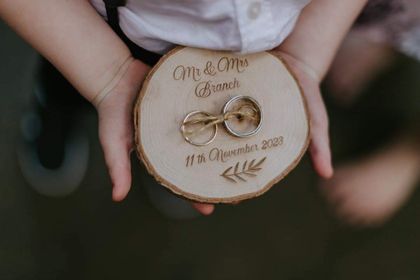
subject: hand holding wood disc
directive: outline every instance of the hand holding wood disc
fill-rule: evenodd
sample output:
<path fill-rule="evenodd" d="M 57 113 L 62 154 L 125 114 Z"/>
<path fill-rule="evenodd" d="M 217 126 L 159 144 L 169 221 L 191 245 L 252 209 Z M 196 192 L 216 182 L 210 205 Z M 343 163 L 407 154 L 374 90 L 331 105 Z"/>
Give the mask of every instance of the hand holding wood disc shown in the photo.
<path fill-rule="evenodd" d="M 300 84 L 303 93 L 307 101 L 308 110 L 311 122 L 311 140 L 309 148 L 313 166 L 319 176 L 328 179 L 333 175 L 333 171 L 330 146 L 328 126 L 329 122 L 325 106 L 320 90 L 320 80 L 311 68 L 295 58 L 281 51 L 273 51 L 272 53 L 283 58 L 295 75 Z"/>
<path fill-rule="evenodd" d="M 134 60 L 130 65 L 116 85 L 105 94 L 103 99 L 95 105 L 98 111 L 99 123 L 99 137 L 104 153 L 105 159 L 112 184 L 113 189 L 112 196 L 115 201 L 120 201 L 125 198 L 131 186 L 131 171 L 130 156 L 133 146 L 132 109 L 133 103 L 144 79 L 150 68 L 138 60 Z"/>
<path fill-rule="evenodd" d="M 132 112 L 133 104 L 145 77 L 150 68 L 138 60 L 134 60 L 117 84 L 104 98 L 96 107 L 99 117 L 99 137 L 104 153 L 105 159 L 111 179 L 113 189 L 112 196 L 115 201 L 120 201 L 124 199 L 129 191 L 131 186 L 131 168 L 130 155 L 133 148 L 133 137 Z M 201 214 L 210 214 L 213 210 L 213 206 L 197 203 L 192 204 Z"/>

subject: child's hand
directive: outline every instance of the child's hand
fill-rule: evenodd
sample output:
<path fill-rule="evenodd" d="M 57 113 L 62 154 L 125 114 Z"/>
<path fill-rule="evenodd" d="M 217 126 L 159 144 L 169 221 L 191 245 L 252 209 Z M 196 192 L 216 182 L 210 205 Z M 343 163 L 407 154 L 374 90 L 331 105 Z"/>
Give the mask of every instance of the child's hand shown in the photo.
<path fill-rule="evenodd" d="M 311 155 L 314 168 L 321 177 L 329 178 L 333 175 L 333 170 L 331 162 L 331 154 L 329 146 L 328 127 L 328 119 L 324 104 L 320 93 L 319 84 L 326 74 L 337 51 L 343 39 L 361 11 L 368 1 L 364 0 L 343 1 L 329 0 L 318 0 L 309 2 L 300 15 L 292 32 L 275 50 L 279 55 L 283 57 L 297 77 L 302 87 L 307 101 L 309 113 L 311 120 L 311 143 L 309 149 Z"/>
<path fill-rule="evenodd" d="M 129 191 L 132 184 L 130 155 L 133 149 L 133 106 L 137 95 L 141 87 L 143 81 L 150 68 L 138 60 L 133 60 L 122 78 L 117 84 L 104 98 L 96 107 L 99 117 L 99 137 L 104 153 L 106 162 L 113 186 L 112 196 L 115 201 L 120 201 L 124 199 Z M 213 210 L 215 206 L 195 203 L 193 205 L 197 210 L 203 214 L 210 214 Z"/>
<path fill-rule="evenodd" d="M 290 66 L 291 70 L 296 76 L 303 90 L 304 95 L 306 99 L 311 123 L 311 142 L 309 148 L 309 150 L 314 168 L 321 177 L 328 178 L 332 177 L 333 171 L 331 160 L 331 153 L 329 144 L 328 123 L 328 118 L 324 103 L 319 88 L 320 81 L 315 72 L 310 67 L 284 52 L 276 50 L 273 52 L 284 59 L 286 63 Z"/>

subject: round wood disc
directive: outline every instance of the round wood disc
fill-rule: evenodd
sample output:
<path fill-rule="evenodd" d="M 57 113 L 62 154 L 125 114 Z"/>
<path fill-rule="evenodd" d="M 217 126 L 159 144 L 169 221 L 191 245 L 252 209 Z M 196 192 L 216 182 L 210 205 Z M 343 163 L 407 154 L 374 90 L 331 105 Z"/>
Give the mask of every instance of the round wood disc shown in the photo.
<path fill-rule="evenodd" d="M 281 59 L 268 52 L 246 55 L 237 55 L 232 53 L 180 47 L 170 52 L 151 70 L 144 83 L 135 106 L 135 136 L 137 153 L 145 165 L 149 173 L 153 175 L 158 182 L 175 193 L 191 200 L 210 203 L 231 203 L 259 196 L 280 180 L 295 167 L 306 150 L 309 140 L 309 121 L 305 101 L 298 83 Z M 186 116 L 193 111 L 202 111 L 212 116 L 220 116 L 226 103 L 236 96 L 250 97 L 257 102 L 261 109 L 261 128 L 255 135 L 242 138 L 230 134 L 223 124 L 217 124 L 217 134 L 210 144 L 202 146 L 192 145 L 185 139 L 180 129 Z M 213 135 L 216 126 L 212 126 L 197 136 L 197 140 L 204 141 Z M 252 129 L 252 127 L 237 127 L 236 129 Z"/>

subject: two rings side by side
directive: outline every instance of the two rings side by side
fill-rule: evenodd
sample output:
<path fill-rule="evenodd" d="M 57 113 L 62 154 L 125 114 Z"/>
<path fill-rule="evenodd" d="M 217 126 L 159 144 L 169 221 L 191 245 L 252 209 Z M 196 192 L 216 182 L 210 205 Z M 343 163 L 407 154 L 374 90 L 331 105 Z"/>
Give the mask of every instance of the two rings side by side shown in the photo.
<path fill-rule="evenodd" d="M 180 128 L 182 134 L 185 140 L 189 143 L 196 146 L 205 146 L 213 142 L 217 135 L 218 129 L 218 124 L 223 123 L 224 126 L 228 133 L 236 137 L 243 138 L 250 137 L 258 133 L 262 126 L 263 118 L 263 114 L 261 106 L 254 98 L 247 96 L 240 95 L 232 98 L 223 106 L 222 114 L 218 115 L 213 115 L 204 111 L 195 111 L 188 113 L 184 119 Z M 251 130 L 243 132 L 237 131 L 229 124 L 229 120 L 233 118 L 242 119 L 248 119 L 258 122 L 255 128 Z M 199 142 L 193 140 L 192 135 L 199 133 L 209 128 L 213 129 L 213 132 L 207 141 Z M 231 110 L 234 104 L 243 101 L 250 103 L 252 105 L 244 105 L 235 111 Z M 203 124 L 201 128 L 191 131 L 186 128 L 187 125 L 196 124 L 200 123 Z M 248 109 L 248 111 L 244 111 L 241 109 Z"/>

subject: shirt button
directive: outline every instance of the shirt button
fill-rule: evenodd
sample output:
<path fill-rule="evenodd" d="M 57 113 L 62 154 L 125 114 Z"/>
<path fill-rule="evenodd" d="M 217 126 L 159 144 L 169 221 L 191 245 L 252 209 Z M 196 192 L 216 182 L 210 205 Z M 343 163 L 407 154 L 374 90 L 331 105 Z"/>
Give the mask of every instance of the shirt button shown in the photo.
<path fill-rule="evenodd" d="M 251 19 L 256 19 L 259 15 L 261 11 L 261 2 L 254 2 L 250 4 L 248 8 L 248 17 Z"/>

